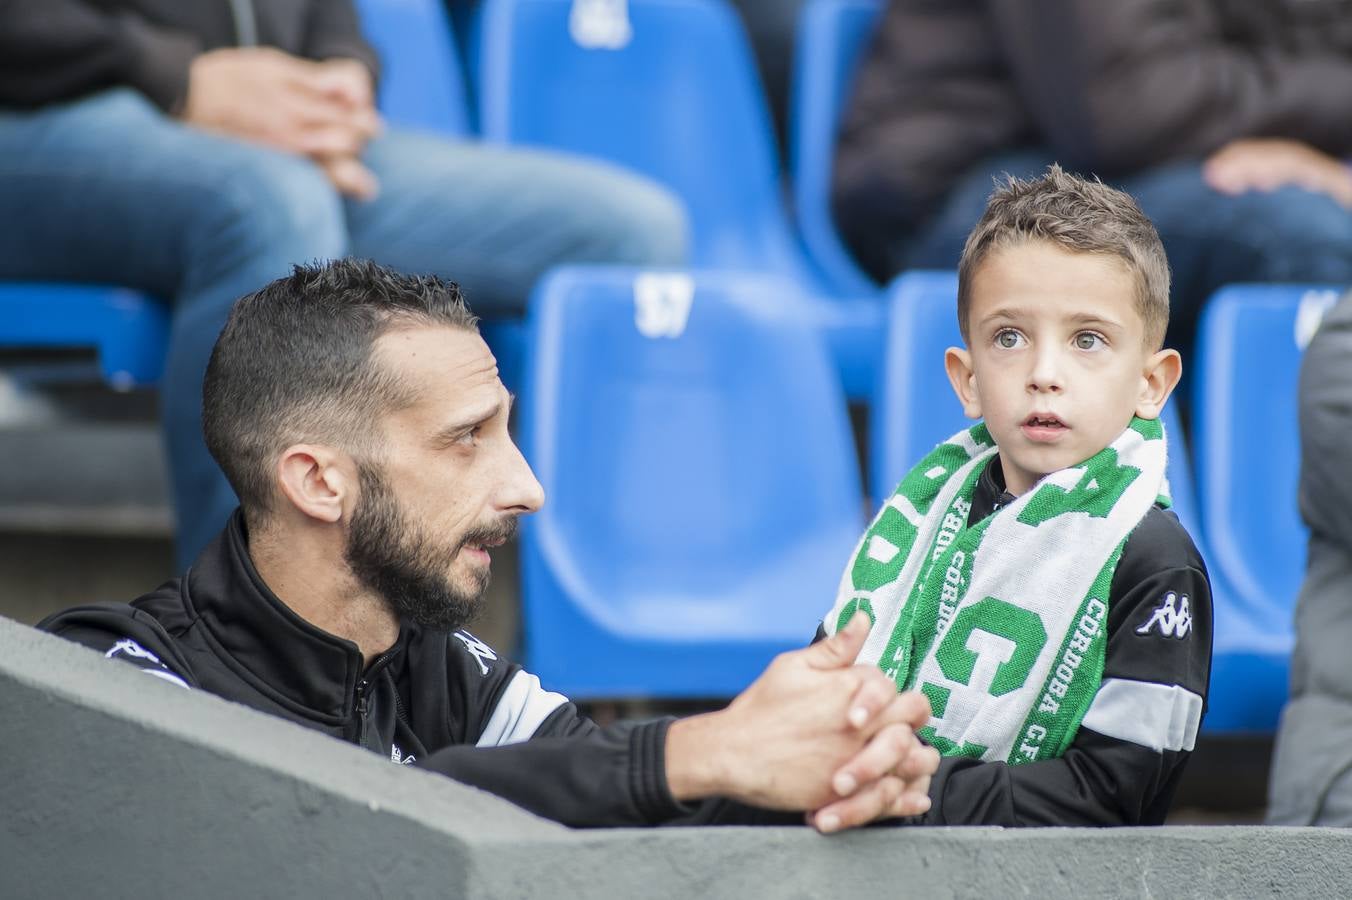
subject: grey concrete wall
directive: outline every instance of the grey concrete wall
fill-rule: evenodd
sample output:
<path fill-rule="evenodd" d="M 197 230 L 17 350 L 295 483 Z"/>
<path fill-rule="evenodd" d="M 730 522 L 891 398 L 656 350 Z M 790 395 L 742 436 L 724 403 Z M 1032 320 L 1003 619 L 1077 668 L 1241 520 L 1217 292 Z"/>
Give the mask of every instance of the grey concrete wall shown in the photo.
<path fill-rule="evenodd" d="M 496 798 L 206 695 L 184 690 L 15 623 L 0 619 L 0 897 L 368 897 L 372 896 L 523 897 L 956 897 L 1037 895 L 1047 897 L 1345 897 L 1352 885 L 1352 834 L 1323 829 L 1193 828 L 1115 830 L 877 829 L 823 839 L 805 829 L 679 829 L 575 831 L 538 819 Z"/>

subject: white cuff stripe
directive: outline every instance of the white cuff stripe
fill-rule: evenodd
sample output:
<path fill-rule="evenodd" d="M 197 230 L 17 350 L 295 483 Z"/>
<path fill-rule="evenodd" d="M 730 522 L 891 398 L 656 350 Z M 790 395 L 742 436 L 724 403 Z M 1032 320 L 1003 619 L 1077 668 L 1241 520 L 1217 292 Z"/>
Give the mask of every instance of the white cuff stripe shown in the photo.
<path fill-rule="evenodd" d="M 503 693 L 477 743 L 479 747 L 501 746 L 522 742 L 531 738 L 545 718 L 556 709 L 567 702 L 567 698 L 560 694 L 543 690 L 537 677 L 521 669 L 514 676 Z"/>
<path fill-rule="evenodd" d="M 1148 747 L 1156 751 L 1191 751 L 1195 743 L 1203 708 L 1203 697 L 1180 686 L 1121 679 L 1105 679 L 1100 686 L 1095 698 L 1083 720 L 1083 726 L 1104 735 Z"/>

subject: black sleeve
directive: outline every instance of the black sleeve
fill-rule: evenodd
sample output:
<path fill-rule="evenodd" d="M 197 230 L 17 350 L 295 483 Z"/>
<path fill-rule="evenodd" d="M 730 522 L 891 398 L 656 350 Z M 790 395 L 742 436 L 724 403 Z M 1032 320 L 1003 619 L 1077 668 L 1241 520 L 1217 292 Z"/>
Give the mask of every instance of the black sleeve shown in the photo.
<path fill-rule="evenodd" d="M 1212 627 L 1210 589 L 1202 561 L 1173 515 L 1155 509 L 1129 542 L 1116 571 L 1109 606 L 1109 631 L 1102 686 L 1084 723 L 1063 757 L 1018 765 L 953 757 L 943 759 L 931 785 L 932 808 L 923 821 L 933 825 L 1090 826 L 1162 824 L 1200 725 L 1209 679 Z M 1140 721 L 1174 722 L 1174 734 L 1166 737 L 1139 725 Z M 1151 559 L 1179 564 L 1152 570 Z M 1184 600 L 1190 617 L 1186 629 L 1181 625 Z M 1175 616 L 1156 615 L 1173 608 Z"/>
<path fill-rule="evenodd" d="M 1216 4 L 1159 0 L 989 0 L 993 22 L 1024 103 L 1040 127 L 1044 139 L 1064 163 L 1099 172 L 1135 170 L 1174 159 L 1202 157 L 1238 137 L 1273 136 L 1299 139 L 1336 155 L 1352 151 L 1352 117 L 1347 99 L 1352 92 L 1352 55 L 1243 44 L 1228 35 Z"/>
<path fill-rule="evenodd" d="M 308 17 L 303 56 L 318 60 L 341 58 L 357 59 L 367 65 L 375 78 L 379 76 L 379 64 L 376 52 L 362 35 L 358 18 L 352 0 L 313 0 Z"/>
<path fill-rule="evenodd" d="M 495 747 L 455 746 L 442 749 L 420 760 L 419 765 L 498 795 L 534 813 L 575 827 L 598 826 L 635 826 L 659 824 L 687 811 L 672 798 L 666 784 L 664 748 L 669 720 L 618 724 L 601 729 L 572 710 L 553 717 L 561 732 L 542 731 L 542 735 L 521 743 Z"/>
<path fill-rule="evenodd" d="M 197 687 L 193 671 L 159 622 L 147 613 L 125 604 L 77 607 L 50 616 L 38 624 L 39 629 L 98 651 L 109 658 L 130 664 L 147 673 L 185 687 Z"/>
<path fill-rule="evenodd" d="M 28 108 L 79 97 L 101 89 L 122 85 L 135 88 L 166 112 L 174 112 L 186 97 L 190 62 L 203 49 L 199 40 L 190 33 L 156 26 L 130 11 L 104 11 L 80 0 L 0 0 L 0 104 Z"/>

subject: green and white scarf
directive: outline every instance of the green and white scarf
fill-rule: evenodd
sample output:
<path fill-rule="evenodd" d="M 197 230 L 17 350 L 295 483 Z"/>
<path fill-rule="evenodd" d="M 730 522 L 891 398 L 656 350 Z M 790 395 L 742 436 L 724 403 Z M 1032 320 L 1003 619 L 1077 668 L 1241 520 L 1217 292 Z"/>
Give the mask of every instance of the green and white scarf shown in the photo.
<path fill-rule="evenodd" d="M 1165 435 L 1159 421 L 1136 418 L 1111 445 L 1081 464 L 1048 474 L 1020 498 L 969 527 L 967 521 L 978 479 L 997 450 L 983 423 L 959 433 L 934 449 L 908 473 L 867 530 L 843 578 L 825 628 L 834 633 L 862 608 L 874 624 L 857 661 L 876 664 L 903 689 L 919 688 L 930 700 L 934 714 L 920 735 L 947 756 L 957 755 L 1016 764 L 1060 756 L 1072 740 L 1102 680 L 1109 594 L 1114 571 L 1127 537 L 1156 501 L 1168 505 Z"/>

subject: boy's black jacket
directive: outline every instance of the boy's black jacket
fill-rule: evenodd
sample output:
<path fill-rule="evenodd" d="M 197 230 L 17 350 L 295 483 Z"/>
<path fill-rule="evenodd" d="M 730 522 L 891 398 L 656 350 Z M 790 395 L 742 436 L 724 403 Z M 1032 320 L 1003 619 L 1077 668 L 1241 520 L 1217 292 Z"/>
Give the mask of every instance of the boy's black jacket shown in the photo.
<path fill-rule="evenodd" d="M 923 820 L 928 825 L 1072 826 L 1162 824 L 1189 756 L 1189 750 L 1159 750 L 1082 727 L 1061 758 L 1013 766 L 959 757 L 943 758 L 931 786 L 932 808 Z M 1108 607 L 1108 634 L 1103 679 L 1151 683 L 1199 695 L 1204 709 L 1208 686 L 1212 645 L 1212 605 L 1206 567 L 1191 539 L 1174 514 L 1154 506 L 1129 537 L 1114 573 Z M 975 491 L 968 523 L 973 524 L 1014 499 L 1005 491 L 998 459 L 985 470 Z M 1190 598 L 1191 627 L 1183 637 L 1168 635 L 1151 621 L 1170 592 Z M 1153 710 L 1138 710 L 1148 718 Z"/>

